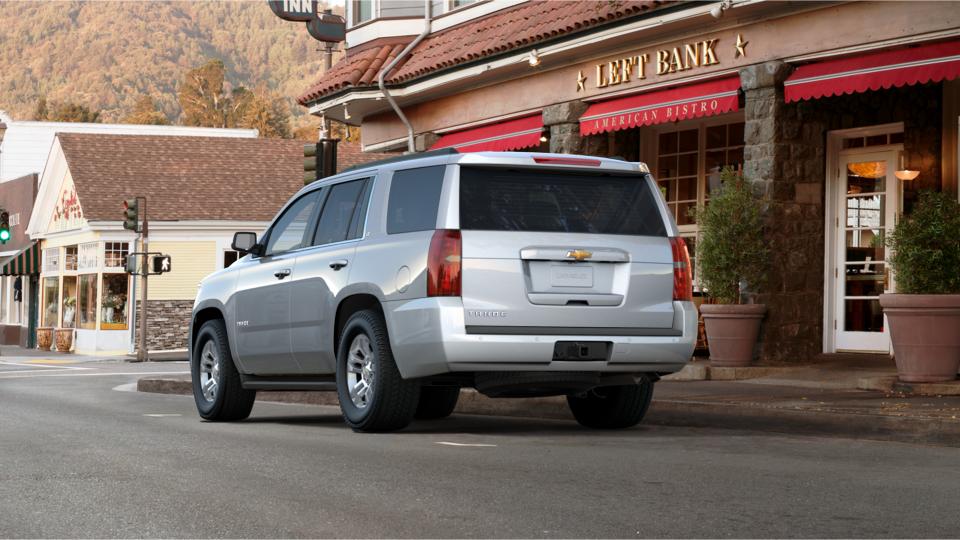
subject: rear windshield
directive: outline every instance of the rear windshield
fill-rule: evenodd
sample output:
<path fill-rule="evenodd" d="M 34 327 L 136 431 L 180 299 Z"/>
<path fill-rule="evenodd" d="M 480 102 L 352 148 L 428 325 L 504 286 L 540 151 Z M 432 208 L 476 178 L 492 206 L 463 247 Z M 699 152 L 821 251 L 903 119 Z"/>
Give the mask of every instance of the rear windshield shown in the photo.
<path fill-rule="evenodd" d="M 463 230 L 520 231 L 587 233 L 650 236 L 666 236 L 666 230 L 653 193 L 644 175 L 618 175 L 577 172 L 470 167 L 460 167 L 460 225 Z"/>

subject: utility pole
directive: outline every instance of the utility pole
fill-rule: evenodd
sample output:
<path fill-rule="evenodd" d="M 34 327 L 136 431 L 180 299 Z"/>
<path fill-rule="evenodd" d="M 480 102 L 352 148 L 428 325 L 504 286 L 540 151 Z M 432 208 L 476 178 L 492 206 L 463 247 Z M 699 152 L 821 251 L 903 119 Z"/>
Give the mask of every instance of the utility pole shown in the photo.
<path fill-rule="evenodd" d="M 141 304 L 139 326 L 139 345 L 137 357 L 137 362 L 145 362 L 149 360 L 147 349 L 147 341 L 146 337 L 147 327 L 147 307 L 148 291 L 147 287 L 148 271 L 148 223 L 146 205 L 146 197 L 137 197 L 142 200 L 142 215 L 143 223 L 140 236 L 141 243 L 142 261 L 140 267 L 140 271 L 142 282 Z"/>

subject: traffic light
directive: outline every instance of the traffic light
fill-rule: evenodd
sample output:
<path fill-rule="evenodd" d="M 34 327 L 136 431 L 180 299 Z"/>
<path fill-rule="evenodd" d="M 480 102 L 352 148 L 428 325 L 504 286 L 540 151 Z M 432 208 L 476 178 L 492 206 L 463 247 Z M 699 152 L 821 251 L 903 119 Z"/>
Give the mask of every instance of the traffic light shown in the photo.
<path fill-rule="evenodd" d="M 11 237 L 9 221 L 9 213 L 6 211 L 2 211 L 0 214 L 0 243 L 5 244 Z"/>
<path fill-rule="evenodd" d="M 135 198 L 124 200 L 124 223 L 123 225 L 124 229 L 135 231 L 135 232 L 139 230 L 138 224 L 139 220 L 139 211 L 138 200 Z"/>
<path fill-rule="evenodd" d="M 308 184 L 317 180 L 336 174 L 337 170 L 337 145 L 340 139 L 322 139 L 317 143 L 304 145 L 304 183 Z"/>

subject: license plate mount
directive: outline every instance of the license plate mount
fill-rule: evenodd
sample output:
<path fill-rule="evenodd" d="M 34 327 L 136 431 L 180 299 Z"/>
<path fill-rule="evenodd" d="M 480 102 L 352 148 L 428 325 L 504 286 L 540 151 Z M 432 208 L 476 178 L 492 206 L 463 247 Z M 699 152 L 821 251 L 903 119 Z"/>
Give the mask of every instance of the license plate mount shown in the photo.
<path fill-rule="evenodd" d="M 563 287 L 592 288 L 594 285 L 594 270 L 592 266 L 585 266 L 570 264 L 565 264 L 561 265 L 552 265 L 550 273 L 550 284 L 554 287 Z"/>
<path fill-rule="evenodd" d="M 610 356 L 611 342 L 587 341 L 559 341 L 555 343 L 553 360 L 572 361 L 608 361 Z"/>

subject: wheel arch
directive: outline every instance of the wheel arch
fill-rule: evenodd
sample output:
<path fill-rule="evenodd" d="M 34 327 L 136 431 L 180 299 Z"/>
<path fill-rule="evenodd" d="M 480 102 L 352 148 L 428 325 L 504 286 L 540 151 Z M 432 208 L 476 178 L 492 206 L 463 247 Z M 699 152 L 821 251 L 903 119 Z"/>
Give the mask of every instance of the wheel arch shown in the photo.
<path fill-rule="evenodd" d="M 334 321 L 333 336 L 334 354 L 336 355 L 339 348 L 340 341 L 344 327 L 351 316 L 360 311 L 368 309 L 376 311 L 383 317 L 384 313 L 381 301 L 377 296 L 368 292 L 358 292 L 344 297 L 338 304 Z"/>
<path fill-rule="evenodd" d="M 190 352 L 190 356 L 192 359 L 193 349 L 201 327 L 207 322 L 211 320 L 223 320 L 226 327 L 226 318 L 223 306 L 215 302 L 207 302 L 197 306 L 194 310 L 191 320 L 189 334 L 188 348 Z M 229 326 L 227 328 L 228 341 L 232 341 Z"/>

